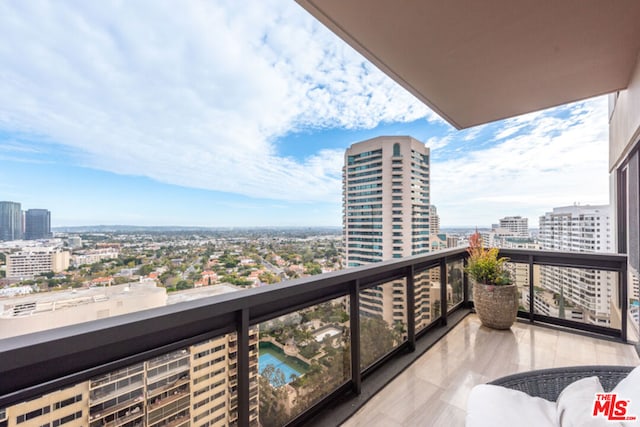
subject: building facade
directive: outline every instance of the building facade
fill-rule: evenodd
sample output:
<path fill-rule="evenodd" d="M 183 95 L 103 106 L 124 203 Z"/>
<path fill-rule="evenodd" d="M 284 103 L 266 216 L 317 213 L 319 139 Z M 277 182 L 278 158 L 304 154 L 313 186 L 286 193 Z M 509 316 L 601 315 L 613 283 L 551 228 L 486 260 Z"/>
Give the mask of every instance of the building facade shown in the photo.
<path fill-rule="evenodd" d="M 29 279 L 35 276 L 43 273 L 52 272 L 56 273 L 61 272 L 69 268 L 70 258 L 70 253 L 67 251 L 62 251 L 58 249 L 46 248 L 29 248 L 13 254 L 7 255 L 6 260 L 6 272 L 7 278 L 20 279 Z"/>
<path fill-rule="evenodd" d="M 343 169 L 343 227 L 346 251 L 347 265 L 351 267 L 394 258 L 398 258 L 429 252 L 429 149 L 422 143 L 410 137 L 380 137 L 354 144 L 345 152 L 345 165 Z"/>
<path fill-rule="evenodd" d="M 26 240 L 47 239 L 52 237 L 51 228 L 51 216 L 50 211 L 43 209 L 28 209 L 25 213 L 25 228 L 24 237 Z"/>
<path fill-rule="evenodd" d="M 568 312 L 583 312 L 585 322 L 603 326 L 617 326 L 611 324 L 611 312 L 612 294 L 617 281 L 614 273 L 596 270 L 545 266 L 540 268 L 540 286 L 554 293 L 558 306 L 559 317 L 565 318 Z M 612 211 L 610 206 L 577 206 L 558 207 L 540 217 L 539 245 L 542 250 L 581 252 L 614 252 L 612 229 Z"/>
<path fill-rule="evenodd" d="M 507 230 L 512 233 L 513 236 L 526 238 L 529 237 L 528 222 L 528 218 L 519 216 L 507 216 L 499 220 L 499 227 Z"/>
<path fill-rule="evenodd" d="M 431 235 L 435 235 L 440 233 L 440 218 L 437 212 L 437 207 L 434 205 L 430 205 L 429 209 L 430 229 L 430 233 Z"/>
<path fill-rule="evenodd" d="M 430 252 L 430 186 L 429 182 L 430 170 L 429 147 L 409 136 L 382 136 L 354 144 L 346 151 L 343 172 L 343 229 L 345 245 L 346 265 L 350 267 Z M 404 320 L 406 299 L 404 281 L 397 281 L 365 291 L 361 305 L 364 312 L 381 317 L 389 324 Z"/>
<path fill-rule="evenodd" d="M 21 204 L 19 203 L 7 201 L 0 201 L 0 241 L 6 241 L 19 240 L 23 238 L 22 227 L 22 215 Z"/>
<path fill-rule="evenodd" d="M 0 409 L 0 427 L 40 427 L 44 426 L 97 427 L 131 427 L 232 426 L 237 424 L 237 354 L 238 342 L 236 333 L 228 333 L 126 367 L 16 405 Z M 8 335 L 0 338 L 34 332 L 170 304 L 165 289 L 147 284 L 127 284 L 109 287 L 57 292 L 50 295 L 35 295 L 8 300 L 0 312 L 0 331 L 6 331 Z M 250 421 L 256 425 L 259 413 L 258 365 L 259 341 L 257 326 L 249 329 Z M 188 293 L 181 298 L 175 298 L 174 302 L 189 300 L 195 297 Z M 220 286 L 217 293 L 232 292 L 235 288 Z"/>

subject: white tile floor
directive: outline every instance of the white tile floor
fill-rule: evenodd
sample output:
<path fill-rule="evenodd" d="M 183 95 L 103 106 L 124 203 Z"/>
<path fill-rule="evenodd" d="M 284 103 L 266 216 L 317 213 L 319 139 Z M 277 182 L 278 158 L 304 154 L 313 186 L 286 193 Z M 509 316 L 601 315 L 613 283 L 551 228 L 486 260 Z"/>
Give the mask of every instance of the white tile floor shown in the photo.
<path fill-rule="evenodd" d="M 491 330 L 481 326 L 477 317 L 473 315 L 467 317 L 448 334 L 373 398 L 342 426 L 349 427 L 364 426 L 368 427 L 421 426 L 464 426 L 467 396 L 474 385 L 487 382 L 504 375 L 536 369 L 580 365 L 640 365 L 640 359 L 632 346 L 593 338 L 543 327 L 533 326 L 527 323 L 517 323 L 508 331 Z"/>

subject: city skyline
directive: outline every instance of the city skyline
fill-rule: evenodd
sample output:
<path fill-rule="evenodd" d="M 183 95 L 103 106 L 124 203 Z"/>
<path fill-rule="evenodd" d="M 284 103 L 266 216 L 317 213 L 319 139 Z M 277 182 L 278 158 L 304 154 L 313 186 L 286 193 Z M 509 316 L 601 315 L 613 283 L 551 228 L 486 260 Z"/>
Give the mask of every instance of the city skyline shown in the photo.
<path fill-rule="evenodd" d="M 431 202 L 438 207 L 443 227 L 485 227 L 504 215 L 523 215 L 534 228 L 540 215 L 553 206 L 609 203 L 606 96 L 485 125 L 458 132 L 330 33 L 293 2 L 257 2 L 250 7 L 185 3 L 179 12 L 166 5 L 154 5 L 152 15 L 143 4 L 64 4 L 52 9 L 14 2 L 0 5 L 0 79 L 0 199 L 20 201 L 24 206 L 45 206 L 53 213 L 52 227 L 102 224 L 200 226 L 340 226 L 341 167 L 345 150 L 355 142 L 382 135 L 409 135 L 427 144 L 431 151 Z"/>

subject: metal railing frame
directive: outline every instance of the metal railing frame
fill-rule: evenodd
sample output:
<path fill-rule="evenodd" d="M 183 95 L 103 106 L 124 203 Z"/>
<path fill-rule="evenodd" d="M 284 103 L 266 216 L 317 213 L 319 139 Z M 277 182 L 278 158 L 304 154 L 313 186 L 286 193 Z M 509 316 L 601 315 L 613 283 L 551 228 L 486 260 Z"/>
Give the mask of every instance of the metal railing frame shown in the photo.
<path fill-rule="evenodd" d="M 270 319 L 340 297 L 349 296 L 350 326 L 351 378 L 291 423 L 296 424 L 303 422 L 337 396 L 346 392 L 360 394 L 363 379 L 400 351 L 414 351 L 417 339 L 430 332 L 430 328 L 446 325 L 448 315 L 457 309 L 470 307 L 468 277 L 463 274 L 463 300 L 453 308 L 447 305 L 446 267 L 448 263 L 467 259 L 466 248 L 457 248 L 369 265 L 242 291 L 202 299 L 0 340 L 0 408 L 6 407 L 193 344 L 235 331 L 238 337 L 238 392 L 238 426 L 248 426 L 250 417 L 249 338 L 251 327 Z M 397 279 L 406 279 L 407 340 L 365 369 L 360 368 L 360 291 Z M 623 322 L 620 330 L 538 315 L 532 310 L 518 313 L 521 317 L 616 337 L 626 342 L 626 278 L 627 260 L 626 255 L 572 253 L 503 249 L 499 252 L 514 262 L 527 263 L 530 268 L 530 301 L 533 301 L 533 265 L 542 265 L 596 269 L 618 272 Z M 439 268 L 441 287 L 441 316 L 421 331 L 416 331 L 414 275 L 431 268 Z"/>

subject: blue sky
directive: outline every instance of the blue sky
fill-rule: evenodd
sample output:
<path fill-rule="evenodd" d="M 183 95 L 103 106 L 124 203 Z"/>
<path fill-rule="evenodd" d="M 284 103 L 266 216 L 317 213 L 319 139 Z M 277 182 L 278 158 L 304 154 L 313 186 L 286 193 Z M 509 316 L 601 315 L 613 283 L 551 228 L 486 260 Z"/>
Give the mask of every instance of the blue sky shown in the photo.
<path fill-rule="evenodd" d="M 50 208 L 53 226 L 106 224 L 232 226 L 341 225 L 341 172 L 344 150 L 354 142 L 380 135 L 411 135 L 431 147 L 431 200 L 438 208 L 443 226 L 487 226 L 506 215 L 524 215 L 537 227 L 537 217 L 559 205 L 608 203 L 607 105 L 605 96 L 458 132 L 314 20 L 293 1 L 263 0 L 248 2 L 224 1 L 48 2 L 0 1 L 0 200 L 20 201 L 24 208 Z"/>

